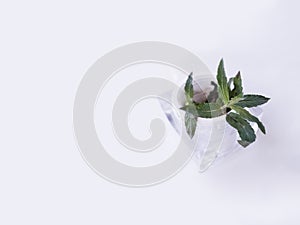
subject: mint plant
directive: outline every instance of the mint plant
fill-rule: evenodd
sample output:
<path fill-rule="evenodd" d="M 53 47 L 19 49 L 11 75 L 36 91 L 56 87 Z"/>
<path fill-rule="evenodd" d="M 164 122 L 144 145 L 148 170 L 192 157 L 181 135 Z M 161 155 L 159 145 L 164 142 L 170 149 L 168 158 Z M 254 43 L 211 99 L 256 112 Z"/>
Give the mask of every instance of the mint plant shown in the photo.
<path fill-rule="evenodd" d="M 249 122 L 255 122 L 263 133 L 266 134 L 265 128 L 261 121 L 247 110 L 247 108 L 255 107 L 264 104 L 271 99 L 261 95 L 249 94 L 244 94 L 243 92 L 242 81 L 240 72 L 235 76 L 228 80 L 225 72 L 223 59 L 221 59 L 217 71 L 217 84 L 212 81 L 211 84 L 215 87 L 207 96 L 205 102 L 197 102 L 193 100 L 194 96 L 193 78 L 192 73 L 189 75 L 184 87 L 186 102 L 184 106 L 179 109 L 186 111 L 185 112 L 185 121 L 186 131 L 192 139 L 196 130 L 198 117 L 207 118 L 212 118 L 224 115 L 226 114 L 226 120 L 232 127 L 236 129 L 241 139 L 237 141 L 241 146 L 246 147 L 257 139 L 254 131 Z"/>

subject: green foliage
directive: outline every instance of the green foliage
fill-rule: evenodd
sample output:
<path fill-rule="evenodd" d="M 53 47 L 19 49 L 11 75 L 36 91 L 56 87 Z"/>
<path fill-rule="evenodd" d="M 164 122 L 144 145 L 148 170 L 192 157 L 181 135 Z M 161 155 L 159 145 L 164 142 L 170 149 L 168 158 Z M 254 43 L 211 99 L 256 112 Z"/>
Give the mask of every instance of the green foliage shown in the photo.
<path fill-rule="evenodd" d="M 217 80 L 218 84 L 212 81 L 211 83 L 215 88 L 209 93 L 205 102 L 194 102 L 193 99 L 194 94 L 192 73 L 189 75 L 184 88 L 186 97 L 186 104 L 182 107 L 180 109 L 185 111 L 185 122 L 186 130 L 190 137 L 193 138 L 197 125 L 197 117 L 208 118 L 212 118 L 224 115 L 226 115 L 226 120 L 231 126 L 237 130 L 241 139 L 237 142 L 244 147 L 246 147 L 255 141 L 256 137 L 255 133 L 249 122 L 255 122 L 263 133 L 266 133 L 265 127 L 259 119 L 251 114 L 246 108 L 249 108 L 264 104 L 269 101 L 270 98 L 265 97 L 261 95 L 244 95 L 243 92 L 242 79 L 239 71 L 236 76 L 231 78 L 228 81 L 227 79 L 224 67 L 224 62 L 221 58 L 217 71 Z"/>
<path fill-rule="evenodd" d="M 249 108 L 264 104 L 270 100 L 271 99 L 260 95 L 244 95 L 242 100 L 235 104 L 242 107 L 246 107 Z"/>
<path fill-rule="evenodd" d="M 249 121 L 257 123 L 258 126 L 261 131 L 265 134 L 266 134 L 266 131 L 264 126 L 260 120 L 256 117 L 251 114 L 245 109 L 239 106 L 233 105 L 230 107 L 235 111 L 243 118 Z"/>
<path fill-rule="evenodd" d="M 226 121 L 233 127 L 237 130 L 239 134 L 244 147 L 248 146 L 251 143 L 255 141 L 256 137 L 255 133 L 253 129 L 248 121 L 244 119 L 238 114 L 231 112 L 230 113 L 226 115 Z"/>
<path fill-rule="evenodd" d="M 219 87 L 219 96 L 223 101 L 225 104 L 228 103 L 229 99 L 229 89 L 227 81 L 227 79 L 224 67 L 224 62 L 222 58 L 221 60 L 218 67 L 217 74 L 217 79 Z"/>
<path fill-rule="evenodd" d="M 239 97 L 242 97 L 243 95 L 242 79 L 241 78 L 240 72 L 238 72 L 238 74 L 233 78 L 234 88 L 231 92 L 230 90 L 230 98 L 237 97 L 235 96 Z"/>
<path fill-rule="evenodd" d="M 195 116 L 191 113 L 187 112 L 185 114 L 185 122 L 186 130 L 188 134 L 192 139 L 194 135 L 196 130 L 197 122 L 197 116 Z"/>

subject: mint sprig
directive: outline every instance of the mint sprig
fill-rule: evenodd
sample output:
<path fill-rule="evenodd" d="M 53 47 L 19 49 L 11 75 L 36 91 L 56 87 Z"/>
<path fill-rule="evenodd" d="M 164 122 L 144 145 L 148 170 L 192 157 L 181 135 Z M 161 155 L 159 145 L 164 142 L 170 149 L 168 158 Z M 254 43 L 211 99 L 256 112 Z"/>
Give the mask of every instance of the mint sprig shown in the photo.
<path fill-rule="evenodd" d="M 191 138 L 194 136 L 196 130 L 197 124 L 197 119 L 198 117 L 191 113 L 187 112 L 185 114 L 185 122 L 186 130 L 188 134 Z"/>
<path fill-rule="evenodd" d="M 244 96 L 242 82 L 241 73 L 239 72 L 233 77 L 228 80 L 225 72 L 223 59 L 220 60 L 217 71 L 217 84 L 212 81 L 211 83 L 215 88 L 209 93 L 205 102 L 194 102 L 193 99 L 194 94 L 192 73 L 189 75 L 184 88 L 186 98 L 186 102 L 184 106 L 180 108 L 186 112 L 185 117 L 185 121 L 186 131 L 192 139 L 194 137 L 197 126 L 197 117 L 208 118 L 212 118 L 227 114 L 226 115 L 226 122 L 236 129 L 239 134 L 241 140 L 237 140 L 239 144 L 246 147 L 257 139 L 254 131 L 249 122 L 255 122 L 261 131 L 265 134 L 266 130 L 262 122 L 248 111 L 247 108 L 255 107 L 264 104 L 271 99 L 261 95 L 245 94 Z"/>
<path fill-rule="evenodd" d="M 244 95 L 242 100 L 235 104 L 244 108 L 245 107 L 249 108 L 258 106 L 264 104 L 270 100 L 270 98 L 265 97 L 261 95 Z"/>
<path fill-rule="evenodd" d="M 239 140 L 239 143 L 244 147 L 248 146 L 251 143 L 255 141 L 256 137 L 255 133 L 249 122 L 238 114 L 231 112 L 226 116 L 226 121 L 233 127 L 237 130 L 240 136 L 241 140 Z"/>
<path fill-rule="evenodd" d="M 218 67 L 217 78 L 218 83 L 219 87 L 219 96 L 223 101 L 226 105 L 229 101 L 229 87 L 227 82 L 227 78 L 225 72 L 223 59 L 221 59 L 221 60 Z"/>

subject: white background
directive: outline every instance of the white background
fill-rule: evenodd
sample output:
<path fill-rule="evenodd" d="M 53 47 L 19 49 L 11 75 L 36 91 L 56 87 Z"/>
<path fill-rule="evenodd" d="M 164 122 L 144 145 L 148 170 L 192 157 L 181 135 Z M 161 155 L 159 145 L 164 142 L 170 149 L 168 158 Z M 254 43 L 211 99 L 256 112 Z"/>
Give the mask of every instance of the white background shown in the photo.
<path fill-rule="evenodd" d="M 295 225 L 300 223 L 300 190 L 299 109 L 298 102 L 300 52 L 299 3 L 295 1 L 254 0 L 250 1 L 229 0 L 225 1 L 155 1 L 7 1 L 0 2 L 0 103 L 1 107 L 0 128 L 0 224 L 132 224 L 157 224 L 254 225 Z M 115 47 L 142 40 L 155 40 L 173 43 L 194 51 L 214 71 L 220 58 L 224 57 L 228 74 L 232 75 L 241 68 L 246 92 L 257 92 L 272 97 L 271 101 L 264 108 L 264 122 L 267 128 L 267 136 L 259 135 L 257 142 L 244 151 L 201 175 L 190 165 L 171 180 L 157 186 L 139 189 L 122 187 L 108 182 L 96 175 L 86 164 L 80 155 L 73 136 L 72 109 L 74 98 L 79 82 L 90 65 L 97 59 Z"/>

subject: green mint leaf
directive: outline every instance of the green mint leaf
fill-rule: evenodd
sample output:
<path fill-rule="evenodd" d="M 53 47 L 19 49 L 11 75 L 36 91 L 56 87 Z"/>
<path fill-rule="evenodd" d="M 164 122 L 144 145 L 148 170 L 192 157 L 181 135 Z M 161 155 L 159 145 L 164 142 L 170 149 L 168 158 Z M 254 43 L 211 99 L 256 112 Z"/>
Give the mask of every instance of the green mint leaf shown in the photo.
<path fill-rule="evenodd" d="M 198 104 L 191 104 L 184 106 L 181 108 L 180 109 L 190 113 L 197 117 L 208 118 L 212 118 L 220 116 L 226 114 L 226 108 L 222 107 L 222 105 L 215 103 L 200 103 Z"/>
<path fill-rule="evenodd" d="M 217 75 L 217 79 L 219 87 L 219 94 L 220 94 L 222 99 L 225 104 L 227 104 L 229 100 L 229 87 L 228 87 L 226 74 L 225 72 L 223 59 L 221 59 L 221 60 L 218 67 Z"/>
<path fill-rule="evenodd" d="M 235 96 L 241 97 L 243 96 L 243 92 L 242 81 L 241 76 L 239 71 L 236 76 L 233 79 L 234 88 L 230 93 L 230 97 L 237 97 Z"/>
<path fill-rule="evenodd" d="M 193 81 L 192 74 L 194 73 L 190 73 L 190 75 L 189 75 L 187 80 L 185 84 L 184 90 L 185 90 L 186 99 L 188 102 L 192 102 L 192 99 L 194 95 L 193 85 Z"/>
<path fill-rule="evenodd" d="M 227 113 L 226 120 L 227 122 L 238 131 L 239 135 L 241 139 L 242 140 L 238 141 L 241 146 L 246 147 L 250 144 L 255 141 L 256 137 L 255 133 L 253 129 L 249 123 L 238 114 L 232 112 L 228 114 Z"/>
<path fill-rule="evenodd" d="M 270 98 L 265 97 L 261 95 L 244 95 L 242 100 L 235 104 L 236 105 L 240 106 L 244 108 L 245 107 L 249 108 L 264 104 L 270 100 Z"/>
<path fill-rule="evenodd" d="M 186 112 L 185 115 L 185 121 L 186 131 L 190 137 L 191 138 L 193 138 L 194 135 L 196 130 L 197 124 L 197 117 L 192 114 L 188 112 Z"/>
<path fill-rule="evenodd" d="M 230 107 L 234 110 L 245 119 L 249 121 L 257 123 L 258 126 L 261 131 L 265 134 L 266 134 L 266 131 L 264 126 L 260 120 L 256 117 L 251 114 L 245 109 L 239 106 L 233 105 Z"/>

